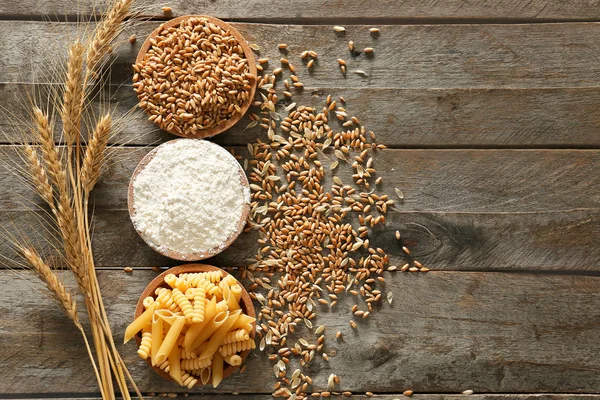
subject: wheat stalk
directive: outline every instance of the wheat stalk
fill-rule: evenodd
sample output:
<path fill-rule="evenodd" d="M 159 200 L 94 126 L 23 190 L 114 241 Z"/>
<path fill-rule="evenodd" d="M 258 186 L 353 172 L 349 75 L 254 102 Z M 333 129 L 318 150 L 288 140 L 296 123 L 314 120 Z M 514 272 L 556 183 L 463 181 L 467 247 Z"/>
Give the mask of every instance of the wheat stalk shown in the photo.
<path fill-rule="evenodd" d="M 84 340 L 88 354 L 95 372 L 96 378 L 101 381 L 98 369 L 91 351 L 87 337 L 79 319 L 76 302 L 57 275 L 35 250 L 33 247 L 14 244 L 16 249 L 25 259 L 49 290 L 52 296 L 73 322 L 80 332 Z M 104 390 L 102 394 L 104 398 Z"/>
<path fill-rule="evenodd" d="M 110 114 L 105 114 L 98 122 L 94 131 L 88 142 L 86 152 L 83 161 L 81 176 L 83 189 L 87 193 L 91 192 L 97 181 L 100 173 L 100 171 L 105 159 L 105 152 L 109 138 L 110 138 L 112 119 Z"/>
<path fill-rule="evenodd" d="M 115 399 L 112 378 L 113 374 L 124 399 L 131 399 L 125 374 L 141 399 L 141 394 L 123 362 L 113 341 L 96 274 L 92 252 L 88 206 L 89 194 L 96 183 L 103 164 L 113 121 L 109 113 L 98 120 L 93 131 L 89 135 L 88 144 L 82 159 L 82 122 L 86 113 L 86 101 L 90 98 L 88 90 L 93 84 L 106 57 L 110 52 L 111 44 L 122 30 L 124 20 L 128 15 L 133 0 L 114 0 L 108 13 L 98 25 L 89 43 L 84 46 L 78 40 L 69 47 L 67 67 L 61 104 L 56 106 L 63 123 L 63 133 L 67 146 L 61 149 L 55 144 L 53 122 L 50 117 L 52 109 L 46 113 L 36 106 L 32 109 L 33 131 L 39 147 L 40 157 L 34 147 L 26 145 L 24 158 L 27 163 L 31 182 L 42 197 L 51 206 L 62 240 L 67 264 L 74 274 L 78 285 L 84 296 L 96 356 L 95 360 L 78 317 L 74 300 L 58 277 L 29 244 L 15 245 L 16 249 L 32 266 L 82 333 L 95 371 L 103 399 Z"/>
<path fill-rule="evenodd" d="M 129 13 L 133 0 L 116 0 L 111 10 L 96 29 L 95 34 L 90 44 L 87 56 L 87 71 L 86 76 L 96 76 L 104 58 L 111 50 L 111 44 L 122 30 L 123 22 Z"/>
<path fill-rule="evenodd" d="M 83 72 L 83 67 L 85 48 L 80 42 L 75 42 L 70 46 L 68 54 L 67 70 L 61 115 L 63 123 L 63 133 L 67 144 L 71 145 L 80 138 L 80 134 L 84 95 Z"/>

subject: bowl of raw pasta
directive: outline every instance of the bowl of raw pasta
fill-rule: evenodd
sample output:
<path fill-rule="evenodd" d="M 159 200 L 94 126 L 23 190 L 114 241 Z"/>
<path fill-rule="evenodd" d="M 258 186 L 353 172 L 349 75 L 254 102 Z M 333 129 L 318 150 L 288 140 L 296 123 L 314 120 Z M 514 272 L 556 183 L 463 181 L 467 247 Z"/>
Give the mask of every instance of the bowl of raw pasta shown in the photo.
<path fill-rule="evenodd" d="M 134 337 L 138 346 L 138 355 L 148 363 L 158 374 L 183 386 L 190 388 L 197 386 L 211 384 L 215 387 L 239 368 L 255 345 L 256 314 L 251 298 L 241 284 L 231 275 L 219 268 L 203 264 L 188 264 L 168 269 L 150 282 L 139 299 L 134 320 L 125 331 L 125 343 Z"/>

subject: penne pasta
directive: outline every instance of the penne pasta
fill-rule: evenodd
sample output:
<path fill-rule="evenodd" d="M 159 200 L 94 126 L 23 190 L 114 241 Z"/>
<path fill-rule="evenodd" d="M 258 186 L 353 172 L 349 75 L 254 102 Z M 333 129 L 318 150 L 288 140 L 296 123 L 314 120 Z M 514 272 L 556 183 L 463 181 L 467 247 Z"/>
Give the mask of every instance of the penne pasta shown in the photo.
<path fill-rule="evenodd" d="M 163 337 L 164 337 L 163 328 L 164 321 L 155 312 L 152 317 L 152 323 L 151 332 L 152 336 L 151 349 L 151 362 L 153 366 L 157 364 L 156 361 L 156 355 L 162 343 Z"/>
<path fill-rule="evenodd" d="M 155 314 L 169 325 L 172 325 L 176 319 L 179 313 L 175 313 L 169 310 L 164 309 L 160 309 L 155 311 Z"/>
<path fill-rule="evenodd" d="M 219 353 L 217 352 L 214 357 L 213 359 L 212 368 L 212 385 L 216 388 L 222 380 L 223 376 L 223 356 Z"/>
<path fill-rule="evenodd" d="M 203 344 L 207 340 L 211 337 L 216 330 L 228 319 L 229 315 L 229 311 L 223 311 L 214 316 L 213 319 L 209 321 L 202 331 L 194 341 L 191 348 L 196 348 Z"/>
<path fill-rule="evenodd" d="M 185 317 L 181 316 L 177 316 L 170 328 L 161 345 L 156 356 L 156 363 L 161 363 L 166 360 L 171 351 L 176 344 L 178 338 L 185 323 Z"/>
<path fill-rule="evenodd" d="M 205 367 L 207 368 L 203 368 L 200 374 L 200 378 L 203 385 L 205 385 L 210 381 L 212 374 L 212 368 L 210 367 Z"/>
<path fill-rule="evenodd" d="M 234 324 L 231 329 L 233 330 L 238 329 L 246 329 L 248 324 L 253 324 L 256 320 L 256 319 L 247 315 L 243 314 L 241 314 Z M 252 332 L 253 329 L 248 330 Z"/>
<path fill-rule="evenodd" d="M 181 363 L 180 350 L 178 346 L 174 346 L 169 354 L 168 359 L 170 369 L 169 372 L 170 376 L 179 384 L 181 385 L 184 383 L 182 382 Z"/>
<path fill-rule="evenodd" d="M 240 309 L 239 303 L 236 299 L 234 295 L 228 287 L 226 291 L 225 289 L 223 293 L 224 297 L 224 300 L 226 303 L 228 307 L 229 311 L 232 311 Z"/>
<path fill-rule="evenodd" d="M 126 343 L 130 340 L 140 331 L 147 325 L 151 322 L 153 313 L 155 309 L 155 305 L 154 303 L 147 309 L 127 327 L 125 332 L 124 339 L 124 343 Z"/>
<path fill-rule="evenodd" d="M 231 328 L 242 312 L 240 308 L 232 313 L 230 313 L 226 320 L 212 335 L 209 341 L 202 347 L 202 351 L 199 358 L 208 358 L 212 356 L 216 353 L 220 345 Z"/>

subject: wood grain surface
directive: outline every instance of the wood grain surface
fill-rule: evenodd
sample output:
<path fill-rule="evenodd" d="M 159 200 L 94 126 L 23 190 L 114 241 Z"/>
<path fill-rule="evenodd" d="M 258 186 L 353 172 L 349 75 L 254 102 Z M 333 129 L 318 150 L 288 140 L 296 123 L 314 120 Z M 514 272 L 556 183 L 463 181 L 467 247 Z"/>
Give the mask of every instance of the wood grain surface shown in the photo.
<path fill-rule="evenodd" d="M 347 100 L 347 109 L 372 131 L 376 132 L 379 141 L 395 148 L 431 147 L 454 148 L 476 147 L 573 148 L 600 147 L 600 87 L 578 88 L 506 89 L 441 89 L 431 88 L 423 89 L 347 88 L 341 87 L 314 87 L 294 95 L 294 101 L 300 104 L 323 105 L 328 94 L 338 99 L 340 95 Z M 112 139 L 111 143 L 145 145 L 169 140 L 174 137 L 157 128 L 137 106 L 137 99 L 129 84 L 109 86 L 102 95 L 114 102 L 116 115 L 128 121 Z M 23 101 L 24 93 L 46 93 L 52 90 L 45 85 L 36 85 L 29 83 L 0 83 L 0 94 L 5 108 L 11 110 L 14 119 L 0 118 L 0 143 L 10 143 L 21 140 L 19 129 L 30 113 L 28 101 Z M 245 129 L 250 120 L 244 119 L 230 130 L 211 139 L 222 145 L 243 145 L 259 137 L 265 140 L 266 134 L 260 129 Z M 279 112 L 283 114 L 288 101 L 280 103 Z M 312 77 L 306 76 L 305 85 L 313 84 Z M 100 108 L 100 101 L 95 101 L 96 108 Z"/>
<path fill-rule="evenodd" d="M 335 373 L 341 377 L 341 389 L 356 392 L 392 393 L 411 388 L 416 392 L 459 393 L 463 391 L 510 393 L 517 392 L 599 393 L 598 380 L 600 361 L 593 350 L 600 339 L 600 278 L 596 276 L 576 276 L 529 274 L 431 272 L 427 274 L 406 274 L 386 273 L 386 287 L 394 293 L 392 305 L 386 303 L 368 320 L 359 320 L 357 332 L 349 328 L 350 307 L 356 299 L 346 295 L 330 313 L 325 309 L 319 310 L 321 321 L 326 321 L 327 329 L 326 352 L 337 354 L 327 362 L 319 361 L 309 370 L 315 378 L 315 389 L 324 390 L 328 374 Z M 29 272 L 21 272 L 22 279 L 8 273 L 0 274 L 0 284 L 5 293 L 0 308 L 3 332 L 0 336 L 0 393 L 8 394 L 31 393 L 31 379 L 48 394 L 95 392 L 95 382 L 77 332 L 52 302 L 35 291 L 26 280 L 35 278 Z M 108 313 L 117 342 L 133 315 L 137 298 L 156 273 L 136 270 L 131 275 L 118 271 L 100 271 L 99 275 Z M 217 390 L 203 388 L 191 391 L 208 392 L 270 393 L 275 379 L 269 373 L 271 365 L 264 353 L 257 352 L 248 358 L 246 372 L 224 381 Z M 131 343 L 121 347 L 126 362 L 143 391 L 179 391 L 177 386 L 157 377 L 135 353 L 135 346 Z M 343 342 L 336 341 L 333 333 L 339 330 L 344 334 Z M 299 330 L 298 334 L 310 339 L 309 334 Z"/>
<path fill-rule="evenodd" d="M 400 394 L 385 394 L 375 393 L 374 398 L 384 400 L 406 400 L 410 399 L 417 400 L 498 400 L 598 400 L 600 395 L 592 394 L 473 394 L 468 396 L 460 394 L 414 394 L 409 397 L 404 397 Z M 219 394 L 219 398 L 242 400 L 268 400 L 272 399 L 272 395 L 262 394 L 236 394 L 232 395 L 224 394 Z M 186 395 L 187 399 L 192 400 L 203 400 L 211 395 L 196 394 Z M 351 400 L 364 400 L 373 399 L 363 394 L 354 394 L 348 398 Z M 169 393 L 176 394 L 172 392 L 149 392 L 154 397 L 168 397 Z M 99 397 L 72 397 L 63 397 L 75 400 L 97 400 Z M 19 397 L 24 400 L 40 400 L 44 398 L 28 397 Z"/>
<path fill-rule="evenodd" d="M 309 87 L 384 88 L 420 89 L 427 88 L 568 88 L 597 87 L 600 74 L 600 65 L 594 55 L 600 41 L 600 23 L 489 25 L 402 25 L 380 26 L 381 34 L 375 38 L 369 34 L 368 25 L 348 26 L 345 35 L 338 35 L 327 25 L 285 25 L 234 23 L 234 27 L 251 42 L 261 45 L 260 57 L 269 57 L 271 70 L 278 67 L 281 54 L 277 48 L 277 43 L 287 43 L 290 51 L 288 58 L 298 66 L 299 80 L 304 81 L 309 74 L 300 59 L 300 52 L 311 48 L 319 54 Z M 0 21 L 0 34 L 6 39 L 0 42 L 0 53 L 7 54 L 2 60 L 2 82 L 53 82 L 45 72 L 61 60 L 55 54 L 63 54 L 68 38 L 75 36 L 78 26 L 74 23 L 52 23 L 20 21 Z M 133 32 L 140 37 L 146 37 L 160 22 L 138 22 L 122 34 L 123 44 L 115 48 L 115 62 L 112 68 L 112 83 L 128 84 L 140 40 L 131 46 L 126 40 Z M 347 49 L 348 40 L 353 40 L 358 51 L 368 46 L 374 47 L 374 56 L 366 57 L 364 53 L 351 57 Z M 348 73 L 345 78 L 338 69 L 337 58 L 348 59 Z M 369 77 L 363 77 L 352 72 L 358 69 L 365 71 Z"/>
<path fill-rule="evenodd" d="M 264 0 L 250 0 L 241 4 L 233 0 L 209 1 L 171 0 L 167 2 L 143 2 L 140 6 L 142 15 L 163 16 L 161 6 L 167 4 L 172 7 L 175 15 L 198 13 L 213 15 L 220 18 L 253 21 L 292 21 L 298 23 L 307 21 L 325 23 L 332 21 L 360 22 L 366 20 L 383 21 L 458 20 L 476 19 L 480 22 L 499 20 L 517 21 L 528 20 L 600 20 L 599 4 L 597 0 L 572 0 L 568 1 L 538 0 L 529 1 L 525 0 L 476 1 L 460 0 L 431 1 L 413 0 L 402 1 L 390 0 L 376 0 L 366 3 L 359 0 L 347 0 L 342 3 L 329 3 L 316 0 L 299 0 L 292 2 L 272 2 Z M 57 0 L 45 0 L 43 8 L 34 0 L 4 0 L 0 5 L 0 18 L 21 17 L 39 18 L 43 16 L 68 16 L 98 14 L 105 10 L 109 0 L 81 0 L 74 3 L 67 3 Z"/>
<path fill-rule="evenodd" d="M 371 239 L 373 243 L 389 252 L 391 264 L 402 265 L 407 259 L 394 237 L 395 229 L 401 230 L 413 258 L 436 270 L 461 271 L 533 271 L 597 272 L 600 267 L 600 252 L 596 245 L 599 233 L 600 212 L 573 211 L 556 213 L 433 213 L 427 212 L 391 213 L 387 229 L 375 232 Z M 94 215 L 94 253 L 97 266 L 103 268 L 170 266 L 178 264 L 175 260 L 168 259 L 151 250 L 139 237 L 133 228 L 127 212 L 117 210 L 103 211 L 97 210 Z M 224 266 L 245 266 L 258 250 L 257 235 L 251 232 L 242 234 L 231 247 L 206 262 Z M 39 215 L 21 211 L 0 212 L 0 226 L 14 231 L 18 229 L 34 238 L 51 236 L 40 229 Z M 5 241 L 0 244 L 0 253 L 11 259 L 15 257 Z M 39 239 L 38 243 L 48 254 L 52 254 L 52 242 Z"/>
<path fill-rule="evenodd" d="M 416 400 L 508 400 L 596 400 L 600 399 L 600 395 L 594 394 L 533 394 L 473 394 L 468 396 L 461 394 L 414 394 L 409 397 L 404 397 L 400 394 L 384 394 L 376 393 L 371 397 L 361 394 L 354 394 L 348 398 L 351 400 L 368 400 L 374 398 L 384 400 L 407 400 L 411 399 Z M 273 396 L 265 394 L 235 394 L 233 395 L 220 393 L 219 398 L 225 399 L 248 400 L 271 400 Z M 203 400 L 212 395 L 195 394 L 185 395 L 190 400 Z M 149 392 L 154 397 L 166 397 L 177 393 L 171 392 Z M 82 397 L 76 396 L 64 397 L 74 400 L 97 400 L 99 397 Z M 45 398 L 30 397 L 19 397 L 24 400 L 40 400 Z"/>
<path fill-rule="evenodd" d="M 405 200 L 397 204 L 397 212 L 391 213 L 385 229 L 377 229 L 372 232 L 372 242 L 391 253 L 394 263 L 404 263 L 406 259 L 394 237 L 395 230 L 400 229 L 415 258 L 438 270 L 547 270 L 596 271 L 600 264 L 600 249 L 593 244 L 600 233 L 599 217 L 600 177 L 597 173 L 600 162 L 599 150 L 383 150 L 375 156 L 375 166 L 385 182 L 377 191 L 394 196 L 394 188 L 398 187 L 405 193 Z M 94 239 L 97 266 L 104 267 L 174 265 L 171 261 L 152 251 L 136 236 L 127 213 L 127 186 L 138 162 L 150 149 L 122 147 L 114 150 L 112 165 L 106 169 L 94 193 L 95 234 Z M 40 200 L 14 172 L 10 167 L 0 169 L 0 181 L 13 190 L 0 191 L 0 225 L 12 231 L 17 225 L 29 236 L 37 237 L 40 232 L 36 218 L 44 217 L 43 211 L 33 215 L 21 212 L 41 206 Z M 257 247 L 255 233 L 242 235 L 230 248 L 215 259 L 224 265 L 242 266 L 255 254 Z M 4 160 L 18 161 L 18 153 L 13 146 L 4 146 Z M 350 169 L 342 165 L 335 172 L 345 182 L 350 183 Z M 0 250 L 10 256 L 9 245 L 2 243 Z M 245 148 L 236 148 L 238 154 L 245 154 Z M 325 161 L 333 155 L 326 153 L 321 158 Z M 115 251 L 116 245 L 124 251 Z"/>
<path fill-rule="evenodd" d="M 329 373 L 341 376 L 340 389 L 354 392 L 350 400 L 367 400 L 366 390 L 383 400 L 409 399 L 401 393 L 412 388 L 415 400 L 600 400 L 600 360 L 597 356 L 600 339 L 600 151 L 600 0 L 508 0 L 484 1 L 360 0 L 275 2 L 254 0 L 243 2 L 174 0 L 167 2 L 144 2 L 139 9 L 142 16 L 163 19 L 161 6 L 172 6 L 175 16 L 200 12 L 229 20 L 248 40 L 261 46 L 259 57 L 269 57 L 268 72 L 281 65 L 277 43 L 288 43 L 288 55 L 306 89 L 293 95 L 298 104 L 320 105 L 328 94 L 346 98 L 348 112 L 378 134 L 378 141 L 392 147 L 375 155 L 375 167 L 384 180 L 380 190 L 391 195 L 398 186 L 406 197 L 389 216 L 387 227 L 370 232 L 371 243 L 388 251 L 393 265 L 407 262 L 400 245 L 411 247 L 411 256 L 434 270 L 427 274 L 387 272 L 385 289 L 395 294 L 391 305 L 385 302 L 369 320 L 359 320 L 357 332 L 348 326 L 353 298 L 344 297 L 333 310 L 319 309 L 320 320 L 326 325 L 328 362 L 318 359 L 309 372 L 315 379 L 314 390 L 324 390 Z M 52 234 L 39 227 L 47 212 L 18 176 L 16 145 L 27 125 L 29 98 L 42 98 L 59 90 L 65 45 L 79 30 L 75 22 L 49 22 L 99 16 L 109 0 L 58 1 L 0 0 L 0 213 L 0 228 L 29 236 L 47 252 L 52 251 Z M 148 267 L 180 265 L 152 251 L 133 230 L 126 207 L 127 183 L 138 161 L 157 144 L 173 138 L 146 120 L 131 89 L 131 67 L 143 38 L 162 22 L 133 19 L 121 37 L 106 87 L 99 95 L 122 118 L 109 163 L 94 193 L 94 252 L 107 309 L 117 342 L 132 318 L 139 294 L 156 273 Z M 98 388 L 79 334 L 27 270 L 0 270 L 0 398 L 98 399 Z M 224 381 L 218 389 L 195 388 L 189 399 L 267 400 L 275 382 L 267 356 L 257 351 L 249 357 L 246 372 Z M 121 347 L 126 361 L 143 392 L 160 395 L 183 390 L 159 377 L 136 355 L 133 343 Z M 257 232 L 245 233 L 228 249 L 208 262 L 223 267 L 244 267 L 257 250 Z M 247 143 L 266 136 L 258 129 L 246 129 L 247 119 L 213 140 L 244 156 Z M 308 48 L 320 54 L 313 72 L 309 73 L 298 55 Z M 348 39 L 359 49 L 374 47 L 374 57 L 348 54 Z M 5 260 L 14 257 L 6 241 L 0 239 L 0 255 Z M 349 74 L 341 75 L 336 58 L 347 59 Z M 342 181 L 350 181 L 348 170 L 337 168 Z M 344 341 L 331 340 L 336 330 L 344 332 Z M 343 35 L 331 30 L 337 24 L 347 27 Z M 402 230 L 403 242 L 394 239 L 395 229 Z M 380 35 L 369 35 L 371 26 L 380 27 Z M 139 38 L 133 45 L 126 41 L 133 33 Z M 476 393 L 468 397 L 459 394 L 468 388 Z M 121 271 L 125 266 L 134 267 L 132 275 Z M 360 68 L 368 77 L 352 73 Z"/>

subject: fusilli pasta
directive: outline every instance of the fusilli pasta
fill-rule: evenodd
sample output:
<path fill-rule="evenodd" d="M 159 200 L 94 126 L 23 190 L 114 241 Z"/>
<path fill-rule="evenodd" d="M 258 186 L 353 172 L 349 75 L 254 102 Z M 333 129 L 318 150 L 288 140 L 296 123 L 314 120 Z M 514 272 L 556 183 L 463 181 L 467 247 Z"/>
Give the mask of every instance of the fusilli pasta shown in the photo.
<path fill-rule="evenodd" d="M 254 349 L 256 345 L 253 339 L 248 339 L 243 341 L 226 344 L 219 347 L 219 352 L 224 356 L 228 356 L 240 352 L 247 350 Z"/>

